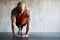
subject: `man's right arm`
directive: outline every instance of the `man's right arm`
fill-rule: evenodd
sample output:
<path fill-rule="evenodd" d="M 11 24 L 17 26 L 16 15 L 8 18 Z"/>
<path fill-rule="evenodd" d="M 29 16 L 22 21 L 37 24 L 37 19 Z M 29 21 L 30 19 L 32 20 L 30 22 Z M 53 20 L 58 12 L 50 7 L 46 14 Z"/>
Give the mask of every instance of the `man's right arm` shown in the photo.
<path fill-rule="evenodd" d="M 15 29 L 15 16 L 13 16 L 12 15 L 11 20 L 12 32 L 14 36 L 16 34 Z"/>
<path fill-rule="evenodd" d="M 11 12 L 11 22 L 12 32 L 14 37 L 20 37 L 20 36 L 16 34 L 15 28 L 16 24 L 15 25 L 16 21 L 16 17 L 14 13 L 15 12 Z"/>
<path fill-rule="evenodd" d="M 11 16 L 11 22 L 12 32 L 14 36 L 16 34 L 15 29 L 16 18 L 15 15 L 14 11 L 12 9 Z"/>

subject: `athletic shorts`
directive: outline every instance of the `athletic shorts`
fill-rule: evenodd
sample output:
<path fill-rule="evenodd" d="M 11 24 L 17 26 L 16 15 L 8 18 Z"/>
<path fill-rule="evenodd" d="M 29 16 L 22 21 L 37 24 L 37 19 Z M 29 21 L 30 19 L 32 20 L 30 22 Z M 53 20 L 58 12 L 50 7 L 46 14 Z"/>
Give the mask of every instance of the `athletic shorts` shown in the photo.
<path fill-rule="evenodd" d="M 19 29 L 20 27 L 23 28 L 23 26 L 24 26 L 28 23 L 26 23 L 22 25 L 18 23 L 16 23 L 16 25 Z"/>

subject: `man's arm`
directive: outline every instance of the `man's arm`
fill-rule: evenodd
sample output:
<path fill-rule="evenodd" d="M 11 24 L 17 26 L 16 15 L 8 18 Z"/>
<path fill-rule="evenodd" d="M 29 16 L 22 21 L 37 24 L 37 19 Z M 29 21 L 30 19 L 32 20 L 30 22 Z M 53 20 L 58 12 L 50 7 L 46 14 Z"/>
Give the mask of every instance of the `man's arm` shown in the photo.
<path fill-rule="evenodd" d="M 13 35 L 15 35 L 16 34 L 15 29 L 15 25 L 16 19 L 15 21 L 15 16 L 12 16 L 11 19 L 12 31 Z"/>
<path fill-rule="evenodd" d="M 29 33 L 29 27 L 30 15 L 30 11 L 31 10 L 27 9 L 27 22 L 26 33 L 24 34 L 28 35 Z"/>
<path fill-rule="evenodd" d="M 11 15 L 11 22 L 12 32 L 14 37 L 20 37 L 20 36 L 16 34 L 15 28 L 16 24 L 15 25 L 16 21 L 16 18 L 14 12 L 12 12 Z"/>

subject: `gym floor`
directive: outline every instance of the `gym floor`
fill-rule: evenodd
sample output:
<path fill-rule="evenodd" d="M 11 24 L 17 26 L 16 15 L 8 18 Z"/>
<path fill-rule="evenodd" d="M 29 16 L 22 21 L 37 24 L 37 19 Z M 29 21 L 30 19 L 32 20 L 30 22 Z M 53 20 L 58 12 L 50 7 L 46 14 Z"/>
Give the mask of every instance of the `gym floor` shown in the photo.
<path fill-rule="evenodd" d="M 28 38 L 13 38 L 12 33 L 10 33 L 4 32 L 6 33 L 2 32 L 4 33 L 0 33 L 0 40 L 60 40 L 60 36 L 55 34 L 53 35 L 52 36 L 50 32 L 49 36 L 48 34 L 46 35 L 47 34 L 37 33 L 30 33 Z M 39 34 L 40 34 L 40 35 L 39 36 Z"/>

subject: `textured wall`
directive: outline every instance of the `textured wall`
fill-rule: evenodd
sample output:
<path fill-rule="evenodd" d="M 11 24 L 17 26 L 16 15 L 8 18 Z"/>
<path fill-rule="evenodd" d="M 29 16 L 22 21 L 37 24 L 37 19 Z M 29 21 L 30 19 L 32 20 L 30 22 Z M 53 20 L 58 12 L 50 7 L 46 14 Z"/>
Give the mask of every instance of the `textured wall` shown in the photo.
<path fill-rule="evenodd" d="M 60 1 L 58 0 L 26 0 L 28 1 L 23 1 L 30 9 L 31 13 L 31 17 L 30 26 L 30 32 L 60 32 Z M 11 32 L 11 22 L 10 18 L 11 14 L 10 16 L 11 13 L 11 10 L 15 7 L 18 1 L 19 0 L 8 0 L 10 1 L 6 0 L 0 0 L 0 32 Z M 17 30 L 17 27 L 16 28 Z"/>

